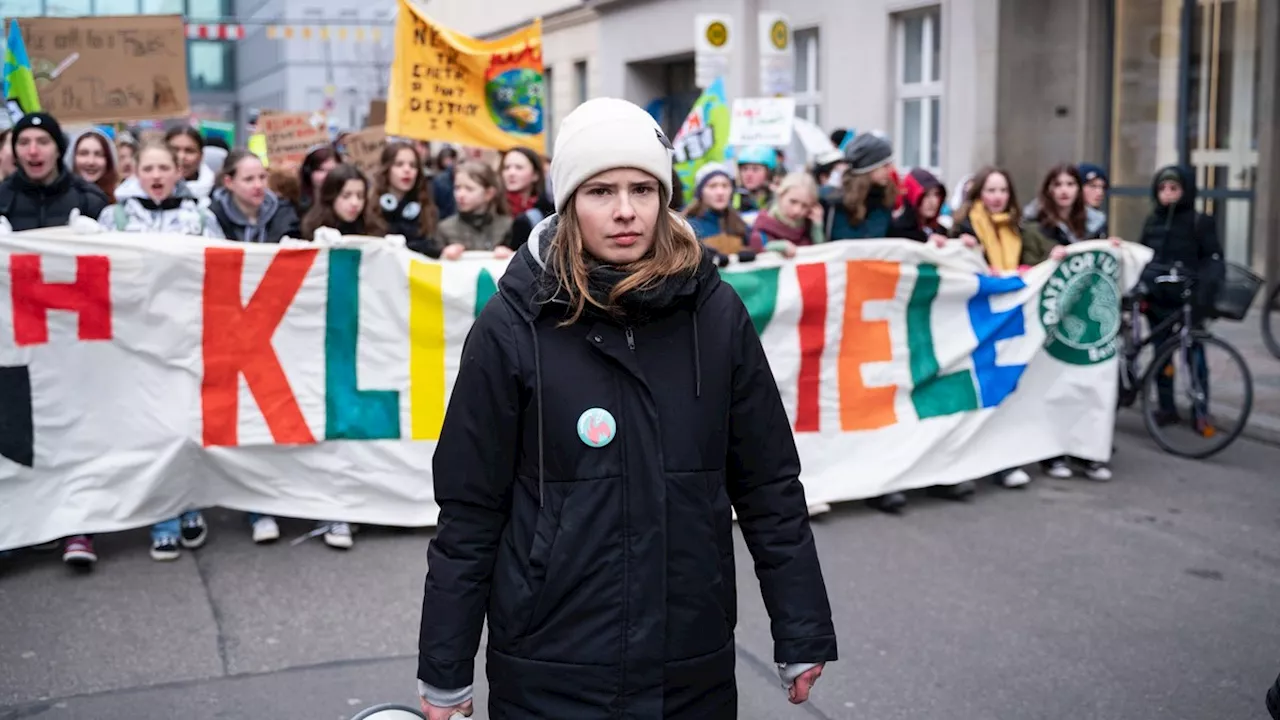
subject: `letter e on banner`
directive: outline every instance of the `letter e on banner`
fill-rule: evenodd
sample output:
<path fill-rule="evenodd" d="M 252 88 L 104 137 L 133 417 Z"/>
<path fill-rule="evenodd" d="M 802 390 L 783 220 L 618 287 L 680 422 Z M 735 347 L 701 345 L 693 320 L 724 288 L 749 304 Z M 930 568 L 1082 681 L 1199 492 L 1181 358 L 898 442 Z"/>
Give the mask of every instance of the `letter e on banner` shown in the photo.
<path fill-rule="evenodd" d="M 16 254 L 10 257 L 11 286 L 15 343 L 19 346 L 41 345 L 48 342 L 48 311 L 57 310 L 78 313 L 78 338 L 85 341 L 112 340 L 110 280 L 110 260 L 104 256 L 81 256 L 76 258 L 76 280 L 71 283 L 46 283 L 43 278 L 41 256 L 36 254 Z"/>
<path fill-rule="evenodd" d="M 847 262 L 846 295 L 838 369 L 841 426 L 844 431 L 874 430 L 897 423 L 895 404 L 897 385 L 866 387 L 862 375 L 863 364 L 892 361 L 892 346 L 888 320 L 865 321 L 863 317 L 865 303 L 878 300 L 892 300 L 895 295 L 900 272 L 899 262 L 868 260 Z"/>
<path fill-rule="evenodd" d="M 271 341 L 312 265 L 318 251 L 309 249 L 283 249 L 276 254 L 247 305 L 242 304 L 241 291 L 244 250 L 211 247 L 205 250 L 205 280 L 203 294 L 203 342 L 204 376 L 202 386 L 203 439 L 205 446 L 233 446 L 238 444 L 238 379 L 242 374 L 263 415 L 275 441 L 281 444 L 309 444 L 315 441 L 290 386 Z"/>

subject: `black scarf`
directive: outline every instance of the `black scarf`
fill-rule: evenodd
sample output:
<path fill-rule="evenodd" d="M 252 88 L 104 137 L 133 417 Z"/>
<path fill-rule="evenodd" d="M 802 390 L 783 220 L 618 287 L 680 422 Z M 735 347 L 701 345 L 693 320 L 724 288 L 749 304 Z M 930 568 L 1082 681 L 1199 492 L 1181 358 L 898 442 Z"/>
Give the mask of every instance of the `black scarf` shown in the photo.
<path fill-rule="evenodd" d="M 607 265 L 588 256 L 588 290 L 591 298 L 602 305 L 614 308 L 610 313 L 589 302 L 585 306 L 585 314 L 621 322 L 641 324 L 671 311 L 683 300 L 697 293 L 698 287 L 696 272 L 685 275 L 667 276 L 652 286 L 630 290 L 611 304 L 610 296 L 615 288 L 632 274 L 616 266 Z M 548 298 L 545 302 L 553 302 L 562 294 L 555 258 L 550 252 L 550 244 L 556 230 L 554 224 L 537 244 L 539 256 L 546 265 L 544 270 L 529 253 L 528 261 L 540 280 L 540 297 Z"/>

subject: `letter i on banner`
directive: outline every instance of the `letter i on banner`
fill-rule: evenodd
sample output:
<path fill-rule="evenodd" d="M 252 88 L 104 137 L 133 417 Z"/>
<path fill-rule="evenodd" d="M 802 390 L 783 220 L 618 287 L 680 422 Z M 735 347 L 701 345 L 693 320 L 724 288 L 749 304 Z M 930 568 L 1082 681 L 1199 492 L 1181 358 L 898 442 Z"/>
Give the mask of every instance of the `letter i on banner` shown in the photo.
<path fill-rule="evenodd" d="M 446 408 L 445 349 L 445 325 L 442 278 L 442 265 L 411 261 L 409 283 L 410 313 L 410 371 L 411 431 L 413 440 L 438 440 Z"/>
<path fill-rule="evenodd" d="M 797 401 L 794 431 L 799 432 L 820 432 L 820 400 L 822 356 L 826 341 L 825 335 L 828 307 L 827 263 L 808 263 L 795 266 L 802 302 L 802 309 L 799 323 L 800 365 L 798 376 Z"/>
<path fill-rule="evenodd" d="M 846 297 L 838 368 L 841 426 L 844 431 L 874 430 L 896 424 L 897 418 L 895 406 L 896 385 L 867 387 L 862 376 L 863 364 L 892 361 L 892 345 L 888 320 L 865 321 L 863 317 L 865 303 L 880 300 L 892 300 L 895 296 L 900 270 L 899 263 L 886 261 L 848 261 L 846 272 Z"/>

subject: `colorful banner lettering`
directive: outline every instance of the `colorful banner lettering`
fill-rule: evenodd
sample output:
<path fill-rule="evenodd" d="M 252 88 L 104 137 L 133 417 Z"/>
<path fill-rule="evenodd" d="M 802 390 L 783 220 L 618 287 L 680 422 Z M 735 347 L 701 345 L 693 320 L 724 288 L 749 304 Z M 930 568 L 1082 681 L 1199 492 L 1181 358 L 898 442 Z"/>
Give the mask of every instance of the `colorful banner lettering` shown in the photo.
<path fill-rule="evenodd" d="M 395 39 L 395 54 L 387 100 L 386 131 L 388 135 L 501 150 L 523 145 L 545 154 L 545 110 L 541 20 L 494 41 L 481 41 L 443 27 L 426 16 L 410 0 L 400 0 Z"/>
<path fill-rule="evenodd" d="M 9 510 L 0 526 L 0 550 L 85 532 L 107 532 L 145 525 L 193 508 L 217 506 L 284 516 L 412 526 L 434 524 L 431 461 L 468 330 L 485 302 L 494 302 L 505 261 L 471 259 L 441 264 L 378 239 L 344 238 L 340 244 L 257 245 L 143 234 L 72 235 L 67 229 L 0 235 L 0 506 Z M 1115 399 L 1118 299 L 1150 255 L 1136 245 L 1076 244 L 1067 259 L 1035 267 L 1020 277 L 992 277 L 972 251 L 889 240 L 832 243 L 802 250 L 793 262 L 772 255 L 723 270 L 722 277 L 742 298 L 769 357 L 802 456 L 805 486 L 812 503 L 860 499 L 894 490 L 953 483 L 1064 453 L 1099 460 L 1109 456 Z"/>

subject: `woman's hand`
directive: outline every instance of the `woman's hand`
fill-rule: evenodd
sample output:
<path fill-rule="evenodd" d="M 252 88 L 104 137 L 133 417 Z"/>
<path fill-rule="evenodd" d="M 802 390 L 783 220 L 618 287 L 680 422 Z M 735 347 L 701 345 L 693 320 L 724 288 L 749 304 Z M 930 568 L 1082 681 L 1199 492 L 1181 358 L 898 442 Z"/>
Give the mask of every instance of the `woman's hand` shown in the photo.
<path fill-rule="evenodd" d="M 1067 246 L 1057 245 L 1051 250 L 1050 258 L 1055 261 L 1062 261 L 1067 255 Z"/>
<path fill-rule="evenodd" d="M 441 257 L 446 260 L 458 260 L 462 256 L 466 249 L 464 245 L 458 243 L 454 243 L 447 246 L 443 249 Z"/>
<path fill-rule="evenodd" d="M 945 248 L 947 243 L 949 239 L 945 235 L 939 234 L 933 234 L 933 241 L 935 246 L 940 249 Z"/>
<path fill-rule="evenodd" d="M 824 210 L 820 203 L 815 203 L 808 216 L 809 221 L 821 227 L 825 219 Z"/>
<path fill-rule="evenodd" d="M 791 686 L 789 692 L 789 699 L 792 704 L 801 704 L 807 701 L 813 686 L 822 673 L 824 665 L 820 664 L 799 675 Z"/>
<path fill-rule="evenodd" d="M 515 251 L 509 247 L 505 246 L 497 246 L 493 252 L 495 259 L 506 259 L 511 257 Z"/>
<path fill-rule="evenodd" d="M 964 233 L 958 238 L 964 243 L 965 247 L 971 249 L 977 246 L 977 240 L 975 236 L 968 233 Z"/>
<path fill-rule="evenodd" d="M 471 717 L 474 712 L 473 702 L 469 700 L 460 705 L 448 708 L 438 708 L 427 703 L 426 699 L 421 699 L 421 706 L 423 713 L 428 720 L 450 720 L 458 715 L 465 717 Z"/>
<path fill-rule="evenodd" d="M 1119 248 L 1123 240 L 1116 236 L 1112 236 L 1108 239 L 1110 243 L 1113 248 Z"/>

